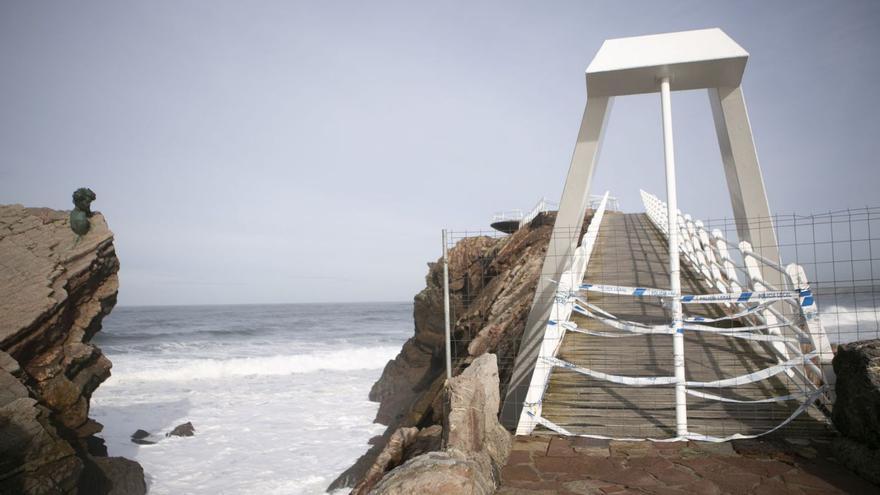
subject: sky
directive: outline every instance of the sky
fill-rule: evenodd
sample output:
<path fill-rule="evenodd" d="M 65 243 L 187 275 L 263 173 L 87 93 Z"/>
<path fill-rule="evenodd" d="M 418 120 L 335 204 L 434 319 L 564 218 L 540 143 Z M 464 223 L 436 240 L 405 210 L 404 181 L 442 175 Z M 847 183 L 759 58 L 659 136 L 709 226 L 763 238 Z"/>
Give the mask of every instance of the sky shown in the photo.
<path fill-rule="evenodd" d="M 121 305 L 274 303 L 408 300 L 425 285 L 426 263 L 439 257 L 441 228 L 485 230 L 494 211 L 530 207 L 541 197 L 559 200 L 586 99 L 584 71 L 604 39 L 719 26 L 750 53 L 743 86 L 772 212 L 801 214 L 878 204 L 880 133 L 880 56 L 880 2 L 784 1 L 692 2 L 473 2 L 287 2 L 170 1 L 42 2 L 1 0 L 0 11 L 0 203 L 70 209 L 72 190 L 86 185 L 98 194 L 93 208 L 104 213 L 113 232 L 121 266 Z M 616 98 L 593 184 L 593 193 L 610 190 L 625 211 L 641 211 L 639 187 L 663 196 L 665 190 L 659 94 Z M 680 209 L 702 218 L 728 217 L 731 212 L 706 91 L 674 92 L 672 102 Z"/>

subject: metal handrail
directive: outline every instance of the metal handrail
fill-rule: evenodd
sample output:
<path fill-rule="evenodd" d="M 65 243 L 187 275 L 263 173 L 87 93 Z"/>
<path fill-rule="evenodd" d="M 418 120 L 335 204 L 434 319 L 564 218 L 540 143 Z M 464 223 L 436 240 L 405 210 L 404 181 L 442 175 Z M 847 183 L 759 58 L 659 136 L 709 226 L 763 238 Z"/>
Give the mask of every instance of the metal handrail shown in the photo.
<path fill-rule="evenodd" d="M 677 210 L 679 230 L 682 240 L 680 244 L 680 255 L 700 274 L 707 286 L 714 287 L 723 292 L 738 292 L 782 289 L 765 281 L 761 273 L 761 267 L 766 267 L 782 274 L 782 279 L 789 288 L 808 289 L 809 285 L 799 265 L 791 264 L 786 267 L 754 251 L 750 243 L 744 241 L 735 243 L 725 238 L 719 229 L 714 230 L 710 238 L 701 222 L 693 219 Z M 796 320 L 792 320 L 776 307 L 768 306 L 764 315 L 756 314 L 757 318 L 765 323 L 777 320 L 800 337 L 807 337 L 818 354 L 821 368 L 811 361 L 804 366 L 822 378 L 826 383 L 833 382 L 833 373 L 827 362 L 832 355 L 823 326 L 815 316 L 816 310 L 815 301 L 809 303 L 802 298 L 798 302 L 786 300 L 797 316 Z M 662 200 L 642 190 L 641 196 L 649 219 L 664 235 L 668 236 L 667 206 Z M 802 349 L 787 343 L 774 350 L 780 359 L 787 358 L 787 352 L 803 354 Z M 737 266 L 727 253 L 727 246 L 741 254 L 746 267 Z M 793 280 L 790 271 L 797 272 L 802 272 L 798 281 Z M 799 371 L 798 375 L 808 382 L 807 375 Z M 745 283 L 741 282 L 739 272 L 743 274 Z M 808 386 L 815 389 L 816 385 L 809 381 Z"/>

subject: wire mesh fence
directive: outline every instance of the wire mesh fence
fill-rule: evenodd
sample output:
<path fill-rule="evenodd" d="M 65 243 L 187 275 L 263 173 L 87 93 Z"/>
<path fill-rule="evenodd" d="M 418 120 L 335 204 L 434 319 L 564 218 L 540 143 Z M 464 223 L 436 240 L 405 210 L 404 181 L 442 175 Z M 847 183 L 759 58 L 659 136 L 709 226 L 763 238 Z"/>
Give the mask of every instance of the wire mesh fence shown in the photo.
<path fill-rule="evenodd" d="M 879 338 L 880 208 L 865 208 L 812 215 L 777 215 L 770 219 L 748 219 L 747 224 L 730 219 L 699 221 L 682 215 L 681 284 L 685 295 L 754 294 L 755 299 L 686 303 L 683 326 L 685 375 L 687 382 L 687 429 L 694 438 L 723 439 L 762 434 L 778 428 L 790 435 L 824 435 L 834 395 L 831 359 L 837 344 Z M 673 339 L 676 329 L 671 324 L 669 262 L 667 236 L 661 220 L 645 213 L 628 214 L 605 211 L 583 270 L 566 272 L 570 280 L 539 280 L 555 213 L 544 213 L 511 235 L 490 231 L 448 231 L 453 361 L 459 365 L 484 351 L 497 353 L 503 390 L 510 380 L 533 298 L 552 298 L 555 309 L 536 357 L 535 376 L 543 366 L 547 377 L 531 379 L 529 391 L 516 398 L 527 404 L 519 425 L 531 430 L 606 437 L 667 439 L 677 437 Z M 584 249 L 592 208 L 582 226 L 572 227 L 568 233 Z M 595 285 L 659 291 L 636 294 L 622 290 L 595 290 Z M 556 245 L 557 263 L 571 261 L 574 254 Z M 751 228 L 751 243 L 742 244 L 739 234 Z M 756 294 L 780 293 L 776 299 L 760 300 Z"/>

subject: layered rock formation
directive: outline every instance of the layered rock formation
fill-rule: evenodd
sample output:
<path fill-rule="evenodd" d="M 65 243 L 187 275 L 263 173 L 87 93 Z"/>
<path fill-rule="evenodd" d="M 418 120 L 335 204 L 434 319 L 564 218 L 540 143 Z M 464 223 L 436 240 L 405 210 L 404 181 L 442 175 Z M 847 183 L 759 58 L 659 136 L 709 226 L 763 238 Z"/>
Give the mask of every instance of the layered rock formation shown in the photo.
<path fill-rule="evenodd" d="M 412 458 L 383 477 L 371 492 L 377 495 L 388 495 L 418 493 L 423 495 L 460 494 L 473 494 L 488 495 L 494 492 L 500 482 L 500 474 L 509 454 L 512 436 L 500 425 L 497 417 L 500 401 L 497 361 L 495 354 L 483 354 L 459 375 L 452 378 L 447 384 L 445 399 L 442 450 L 422 454 Z"/>
<path fill-rule="evenodd" d="M 835 441 L 835 456 L 849 467 L 870 481 L 880 485 L 880 339 L 857 342 L 839 345 L 833 361 L 833 365 L 836 376 L 835 390 L 836 394 L 832 417 L 836 427 L 845 437 Z"/>
<path fill-rule="evenodd" d="M 70 229 L 66 212 L 9 205 L 0 208 L 0 380 L 0 493 L 145 493 L 143 470 L 134 462 L 119 458 L 108 458 L 102 440 L 94 436 L 103 426 L 88 418 L 90 397 L 99 384 L 109 377 L 111 364 L 98 348 L 88 343 L 116 302 L 119 262 L 114 250 L 112 234 L 101 214 L 91 217 L 91 230 L 80 239 Z"/>
<path fill-rule="evenodd" d="M 487 353 L 497 355 L 499 382 L 499 391 L 502 397 L 512 369 L 515 355 L 531 305 L 556 213 L 541 213 L 528 225 L 508 237 L 492 238 L 483 236 L 462 239 L 449 251 L 450 301 L 453 326 L 453 359 L 454 375 L 460 374 L 477 358 Z M 414 299 L 415 334 L 404 345 L 399 355 L 389 363 L 370 392 L 370 399 L 380 403 L 376 421 L 389 426 L 384 435 L 373 439 L 371 449 L 331 485 L 331 489 L 347 486 L 354 486 L 370 477 L 376 478 L 376 471 L 387 470 L 412 457 L 404 454 L 399 460 L 382 467 L 379 457 L 393 436 L 402 428 L 424 429 L 434 425 L 444 424 L 444 437 L 448 435 L 449 422 L 444 419 L 445 382 L 443 296 L 442 264 L 430 263 L 425 288 Z M 358 488 L 354 493 L 366 493 Z"/>

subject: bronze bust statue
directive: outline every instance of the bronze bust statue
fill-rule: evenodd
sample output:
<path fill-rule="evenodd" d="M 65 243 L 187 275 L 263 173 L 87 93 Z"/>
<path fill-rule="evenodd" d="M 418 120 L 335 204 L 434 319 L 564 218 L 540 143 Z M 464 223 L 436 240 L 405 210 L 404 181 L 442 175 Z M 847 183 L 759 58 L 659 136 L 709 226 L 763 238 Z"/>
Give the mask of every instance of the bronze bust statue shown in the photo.
<path fill-rule="evenodd" d="M 79 236 L 85 235 L 90 229 L 90 217 L 94 214 L 90 209 L 90 203 L 96 199 L 96 195 L 91 189 L 85 188 L 79 188 L 73 194 L 73 201 L 75 208 L 71 211 L 69 221 L 71 230 Z"/>

